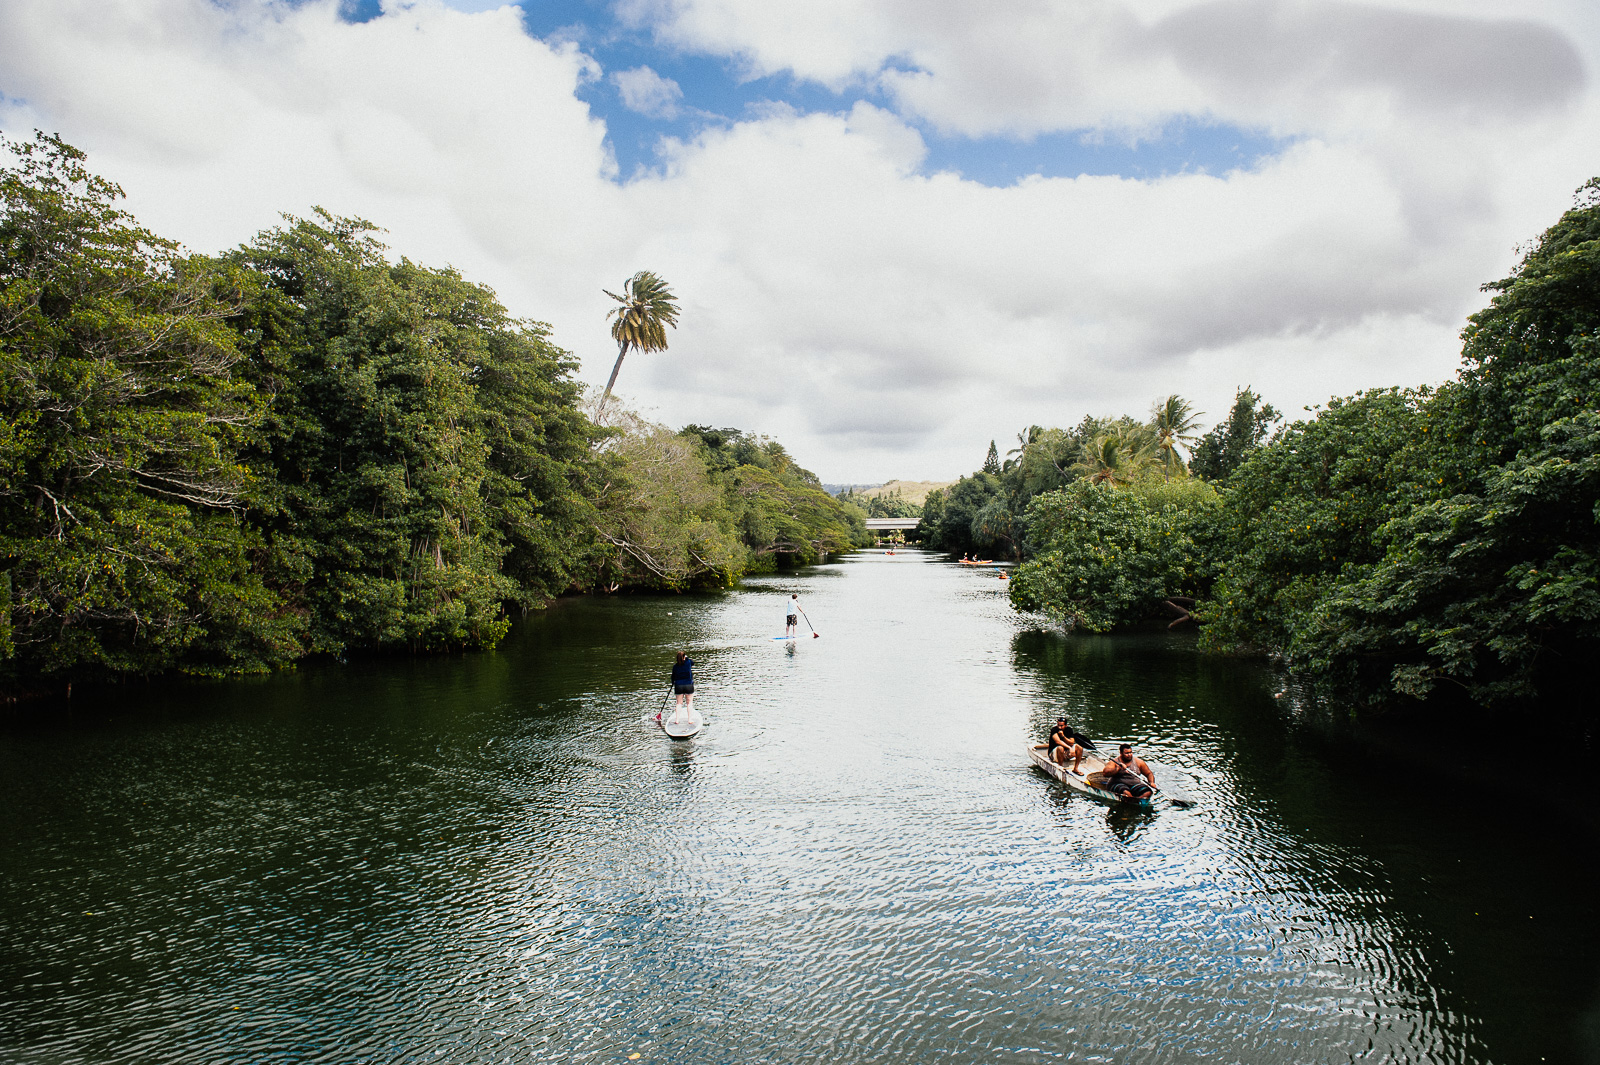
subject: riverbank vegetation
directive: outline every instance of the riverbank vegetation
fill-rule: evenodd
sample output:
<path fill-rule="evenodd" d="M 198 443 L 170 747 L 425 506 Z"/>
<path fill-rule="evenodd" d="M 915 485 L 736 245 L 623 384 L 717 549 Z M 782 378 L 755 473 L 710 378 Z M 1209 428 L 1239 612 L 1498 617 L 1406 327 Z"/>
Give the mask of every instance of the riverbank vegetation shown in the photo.
<path fill-rule="evenodd" d="M 116 205 L 121 191 L 88 170 L 82 152 L 46 136 L 8 145 L 14 163 L 0 171 L 0 605 L 0 691 L 12 697 L 80 682 L 175 671 L 212 675 L 270 670 L 311 654 L 492 648 L 513 615 L 568 593 L 726 586 L 743 573 L 808 562 L 867 541 L 860 510 L 832 499 L 777 443 L 732 430 L 652 426 L 612 401 L 602 416 L 586 405 L 573 360 L 538 322 L 512 318 L 490 290 L 456 273 L 393 258 L 370 223 L 323 214 L 287 222 L 220 256 L 194 255 L 142 227 Z"/>
<path fill-rule="evenodd" d="M 1157 420 L 1089 420 L 1073 431 L 1030 429 L 1000 469 L 976 472 L 924 511 L 923 538 L 947 550 L 1011 551 L 1026 558 L 1009 586 L 1015 606 L 1048 614 L 1069 627 L 1100 632 L 1153 616 L 1202 621 L 1201 646 L 1219 652 L 1265 652 L 1366 706 L 1442 697 L 1493 707 L 1543 697 L 1587 697 L 1582 665 L 1600 644 L 1600 185 L 1599 179 L 1581 189 L 1577 204 L 1533 243 L 1512 275 L 1484 286 L 1493 296 L 1465 327 L 1462 369 L 1440 388 L 1377 389 L 1330 401 L 1288 426 L 1250 390 L 1241 390 L 1228 418 L 1199 441 L 1188 463 L 1154 460 Z"/>

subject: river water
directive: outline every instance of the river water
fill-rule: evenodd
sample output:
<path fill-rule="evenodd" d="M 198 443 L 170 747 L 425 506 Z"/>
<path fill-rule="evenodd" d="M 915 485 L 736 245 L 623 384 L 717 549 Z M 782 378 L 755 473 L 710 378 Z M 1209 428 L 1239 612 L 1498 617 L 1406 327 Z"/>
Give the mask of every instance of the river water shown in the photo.
<path fill-rule="evenodd" d="M 13 722 L 0 736 L 0 1062 L 838 1062 L 1576 1062 L 1600 1060 L 1600 934 L 1589 836 L 1560 806 L 1477 789 L 1415 785 L 1365 745 L 1305 724 L 1261 663 L 1200 657 L 1182 634 L 1066 639 L 1012 614 L 996 576 L 912 552 L 870 552 L 714 597 L 568 601 L 526 622 L 494 655 L 327 665 L 261 681 L 186 686 L 113 705 L 79 699 L 68 722 Z M 1200 801 L 1192 810 L 1115 811 L 1065 789 L 1029 766 L 1024 749 L 1061 712 L 1094 737 L 1124 738 Z M 673 743 L 651 723 L 677 648 L 695 656 L 705 732 Z M 776 644 L 787 592 L 796 591 L 821 637 Z"/>

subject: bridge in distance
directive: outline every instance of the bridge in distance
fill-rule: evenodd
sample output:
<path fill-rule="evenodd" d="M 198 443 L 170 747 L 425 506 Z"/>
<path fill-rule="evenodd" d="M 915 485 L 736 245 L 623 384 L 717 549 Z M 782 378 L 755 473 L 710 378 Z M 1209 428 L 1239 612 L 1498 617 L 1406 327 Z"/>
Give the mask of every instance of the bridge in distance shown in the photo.
<path fill-rule="evenodd" d="M 914 530 L 919 524 L 919 518 L 866 518 L 865 523 L 867 529 L 874 532 L 907 531 Z"/>

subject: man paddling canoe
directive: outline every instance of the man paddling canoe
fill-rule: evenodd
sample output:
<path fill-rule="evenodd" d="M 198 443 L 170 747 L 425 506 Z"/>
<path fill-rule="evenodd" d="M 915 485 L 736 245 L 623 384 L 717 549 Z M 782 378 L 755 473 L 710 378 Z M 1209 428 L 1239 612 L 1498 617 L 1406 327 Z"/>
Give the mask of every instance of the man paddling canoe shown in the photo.
<path fill-rule="evenodd" d="M 1155 783 L 1154 773 L 1144 760 L 1134 755 L 1130 744 L 1122 744 L 1116 757 L 1107 761 L 1099 772 L 1090 774 L 1087 782 L 1112 792 L 1125 801 L 1135 801 L 1148 798 L 1154 793 Z"/>

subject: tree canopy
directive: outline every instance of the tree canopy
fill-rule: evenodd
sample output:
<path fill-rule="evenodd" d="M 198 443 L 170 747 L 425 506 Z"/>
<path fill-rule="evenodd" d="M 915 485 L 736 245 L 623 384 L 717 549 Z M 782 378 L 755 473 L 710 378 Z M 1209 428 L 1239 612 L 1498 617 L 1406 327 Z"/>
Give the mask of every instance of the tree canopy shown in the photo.
<path fill-rule="evenodd" d="M 777 442 L 731 430 L 668 430 L 625 412 L 601 429 L 585 410 L 574 358 L 551 342 L 547 325 L 513 318 L 486 286 L 391 255 L 370 223 L 323 213 L 293 219 L 220 256 L 191 255 L 141 227 L 117 205 L 121 191 L 88 170 L 83 152 L 43 134 L 26 143 L 4 142 L 14 163 L 0 170 L 0 419 L 0 687 L 11 697 L 74 682 L 176 671 L 215 675 L 276 668 L 310 654 L 490 648 L 506 633 L 512 611 L 538 608 L 560 593 L 725 586 L 746 572 L 802 564 L 868 540 L 859 509 L 830 498 Z M 644 271 L 631 278 L 612 328 L 623 350 L 660 348 L 677 310 L 661 279 Z"/>

